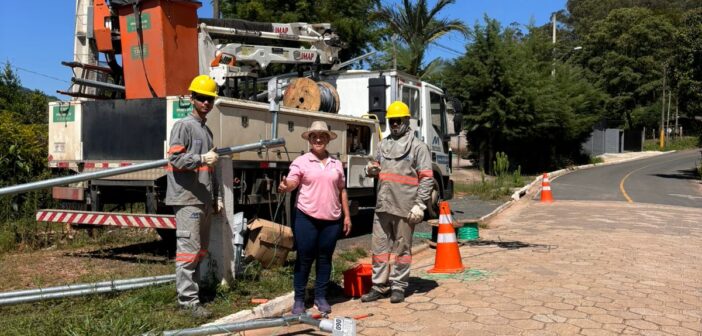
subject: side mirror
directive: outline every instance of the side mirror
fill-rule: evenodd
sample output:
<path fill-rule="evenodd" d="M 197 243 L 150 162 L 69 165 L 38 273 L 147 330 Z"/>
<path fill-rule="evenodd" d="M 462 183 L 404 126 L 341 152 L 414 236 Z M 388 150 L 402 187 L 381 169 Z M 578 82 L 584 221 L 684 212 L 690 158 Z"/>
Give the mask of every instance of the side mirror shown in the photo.
<path fill-rule="evenodd" d="M 457 136 L 463 130 L 464 122 L 462 113 L 455 113 L 453 119 L 454 132 Z"/>

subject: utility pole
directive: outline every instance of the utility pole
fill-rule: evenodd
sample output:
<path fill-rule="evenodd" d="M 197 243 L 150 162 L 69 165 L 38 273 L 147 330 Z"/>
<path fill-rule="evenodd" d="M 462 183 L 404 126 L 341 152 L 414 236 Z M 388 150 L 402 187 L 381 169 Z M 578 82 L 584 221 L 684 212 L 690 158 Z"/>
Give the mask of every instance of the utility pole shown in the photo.
<path fill-rule="evenodd" d="M 679 105 L 678 98 L 676 95 L 676 103 L 675 122 L 675 131 L 676 139 L 678 139 L 682 136 L 681 135 L 679 132 L 678 125 L 678 121 L 679 113 L 678 115 L 679 109 Z"/>
<path fill-rule="evenodd" d="M 666 135 L 668 139 L 669 144 L 670 142 L 670 136 L 671 134 L 669 133 L 670 127 L 670 116 L 671 102 L 672 94 L 673 93 L 669 92 L 668 97 L 668 104 L 666 118 Z"/>
<path fill-rule="evenodd" d="M 662 104 L 661 121 L 660 125 L 659 150 L 663 150 L 665 146 L 665 135 L 664 131 L 665 123 L 664 117 L 665 119 L 665 102 L 666 84 L 667 64 L 663 64 L 663 83 Z"/>
<path fill-rule="evenodd" d="M 215 19 L 219 19 L 220 17 L 219 0 L 212 0 L 213 8 L 213 18 Z"/>
<path fill-rule="evenodd" d="M 552 63 L 553 61 L 552 67 L 552 71 L 551 73 L 552 77 L 555 77 L 556 55 L 556 31 L 557 31 L 556 27 L 557 23 L 556 18 L 556 13 L 553 13 L 552 18 L 552 46 L 553 44 L 552 53 L 552 59 L 553 57 Z"/>
<path fill-rule="evenodd" d="M 393 70 L 397 70 L 397 54 L 396 45 L 397 35 L 395 34 L 393 34 L 391 38 L 392 39 L 393 49 Z"/>

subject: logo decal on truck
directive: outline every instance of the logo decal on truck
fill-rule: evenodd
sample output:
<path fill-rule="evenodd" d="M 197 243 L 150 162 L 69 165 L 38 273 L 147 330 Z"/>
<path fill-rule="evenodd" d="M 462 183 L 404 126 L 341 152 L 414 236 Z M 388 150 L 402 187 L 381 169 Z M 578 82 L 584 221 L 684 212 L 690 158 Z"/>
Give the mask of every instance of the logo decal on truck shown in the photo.
<path fill-rule="evenodd" d="M 75 122 L 75 106 L 67 106 L 54 106 L 52 111 L 53 116 L 52 121 L 55 122 Z"/>

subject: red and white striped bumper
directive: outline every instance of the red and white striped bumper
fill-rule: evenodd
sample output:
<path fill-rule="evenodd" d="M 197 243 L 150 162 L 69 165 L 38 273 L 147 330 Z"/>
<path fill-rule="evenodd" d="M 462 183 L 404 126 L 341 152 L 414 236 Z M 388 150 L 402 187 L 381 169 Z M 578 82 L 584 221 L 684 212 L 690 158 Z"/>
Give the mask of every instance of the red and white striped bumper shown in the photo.
<path fill-rule="evenodd" d="M 101 212 L 79 211 L 63 210 L 43 209 L 36 212 L 36 220 L 39 222 L 46 222 L 75 224 L 98 225 L 104 225 L 124 227 L 154 228 L 167 229 L 176 229 L 175 215 L 150 215 L 130 214 Z"/>

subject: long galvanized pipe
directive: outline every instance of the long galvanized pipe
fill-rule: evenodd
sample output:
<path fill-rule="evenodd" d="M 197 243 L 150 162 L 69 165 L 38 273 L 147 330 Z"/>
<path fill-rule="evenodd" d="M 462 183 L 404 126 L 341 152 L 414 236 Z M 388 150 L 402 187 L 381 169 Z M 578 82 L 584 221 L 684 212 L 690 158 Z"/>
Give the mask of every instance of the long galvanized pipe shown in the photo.
<path fill-rule="evenodd" d="M 86 295 L 129 290 L 172 282 L 174 280 L 158 280 L 160 281 L 144 282 L 131 284 L 127 284 L 115 286 L 101 287 L 77 290 L 25 296 L 16 297 L 12 298 L 0 299 L 0 306 L 32 302 L 53 299 L 63 298 Z"/>
<path fill-rule="evenodd" d="M 0 189 L 0 196 L 25 192 L 33 190 L 41 189 L 78 182 L 113 176 L 138 171 L 162 167 L 168 165 L 168 159 L 162 159 L 160 160 L 141 163 L 128 166 L 115 168 L 63 177 L 17 185 L 3 188 Z M 285 145 L 285 140 L 281 138 L 278 139 L 264 140 L 254 143 L 238 146 L 218 148 L 216 152 L 220 155 L 224 155 L 241 152 L 262 149 L 280 147 Z"/>
<path fill-rule="evenodd" d="M 165 331 L 163 333 L 164 336 L 194 336 L 220 334 L 273 327 L 290 325 L 302 323 L 308 324 L 319 327 L 319 321 L 305 314 L 300 315 L 294 315 L 277 318 L 254 320 L 227 324 L 211 325 L 185 329 Z"/>
<path fill-rule="evenodd" d="M 0 293 L 0 299 L 13 298 L 18 297 L 52 293 L 104 287 L 108 286 L 113 287 L 123 285 L 148 282 L 167 280 L 168 281 L 175 281 L 175 274 L 168 275 L 136 278 L 92 283 L 69 285 L 44 288 L 40 288 L 28 290 L 23 290 L 4 292 Z"/>

